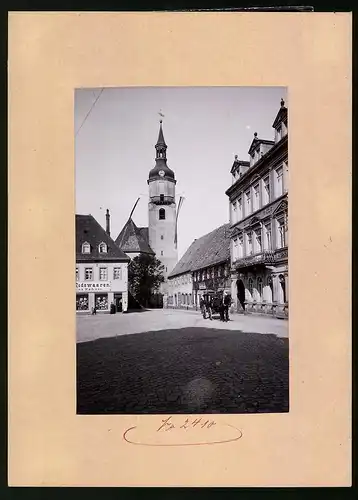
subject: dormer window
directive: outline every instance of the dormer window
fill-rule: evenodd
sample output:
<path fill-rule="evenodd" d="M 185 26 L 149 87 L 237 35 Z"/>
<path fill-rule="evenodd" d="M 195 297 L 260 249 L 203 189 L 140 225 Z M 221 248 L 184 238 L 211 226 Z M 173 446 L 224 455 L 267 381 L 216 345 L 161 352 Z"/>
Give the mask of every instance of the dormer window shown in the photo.
<path fill-rule="evenodd" d="M 85 254 L 89 254 L 91 252 L 91 248 L 89 243 L 88 242 L 84 242 L 82 245 L 82 253 Z"/>
<path fill-rule="evenodd" d="M 107 253 L 107 247 L 106 243 L 102 242 L 101 242 L 99 246 L 99 253 Z"/>

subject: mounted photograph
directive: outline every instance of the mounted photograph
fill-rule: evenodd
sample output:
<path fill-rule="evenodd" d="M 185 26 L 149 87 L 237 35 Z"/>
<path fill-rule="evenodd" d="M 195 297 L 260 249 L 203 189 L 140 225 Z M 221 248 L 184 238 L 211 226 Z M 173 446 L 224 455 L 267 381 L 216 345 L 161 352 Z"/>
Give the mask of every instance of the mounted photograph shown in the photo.
<path fill-rule="evenodd" d="M 289 360 L 288 169 L 288 110 L 287 87 L 125 87 L 119 88 L 83 88 L 75 90 L 74 117 L 76 193 L 75 243 L 76 266 L 75 279 L 77 414 L 210 414 L 281 413 L 289 411 Z"/>

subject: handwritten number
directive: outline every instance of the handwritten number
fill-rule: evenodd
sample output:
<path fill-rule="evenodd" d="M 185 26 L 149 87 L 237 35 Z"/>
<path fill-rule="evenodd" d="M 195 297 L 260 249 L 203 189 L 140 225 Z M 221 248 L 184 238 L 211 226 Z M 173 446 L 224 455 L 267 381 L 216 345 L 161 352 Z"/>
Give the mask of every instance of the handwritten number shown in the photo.
<path fill-rule="evenodd" d="M 194 427 L 198 424 L 200 423 L 201 419 L 200 417 L 199 419 L 195 419 L 192 424 L 193 428 Z"/>
<path fill-rule="evenodd" d="M 179 427 L 182 428 L 187 429 L 187 424 L 189 423 L 189 419 L 186 419 L 183 425 Z"/>

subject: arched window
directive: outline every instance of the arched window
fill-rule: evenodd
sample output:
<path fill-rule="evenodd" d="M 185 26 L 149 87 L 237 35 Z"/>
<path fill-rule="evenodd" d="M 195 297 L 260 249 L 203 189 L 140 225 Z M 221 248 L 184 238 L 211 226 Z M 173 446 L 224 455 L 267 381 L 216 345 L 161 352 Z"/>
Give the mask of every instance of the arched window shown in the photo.
<path fill-rule="evenodd" d="M 99 252 L 102 253 L 107 253 L 107 247 L 106 243 L 102 242 L 101 242 L 99 246 Z"/>
<path fill-rule="evenodd" d="M 287 301 L 286 287 L 285 276 L 281 274 L 279 276 L 279 280 L 281 287 L 282 291 L 283 301 L 285 304 Z"/>
<path fill-rule="evenodd" d="M 165 220 L 165 209 L 163 208 L 162 207 L 159 211 L 159 220 Z"/>
<path fill-rule="evenodd" d="M 84 242 L 82 245 L 82 253 L 86 254 L 90 253 L 91 249 L 90 248 L 90 244 L 88 242 Z"/>
<path fill-rule="evenodd" d="M 261 277 L 258 277 L 257 280 L 257 289 L 260 301 L 262 300 L 263 286 L 263 282 Z"/>
<path fill-rule="evenodd" d="M 267 285 L 269 288 L 269 292 L 267 300 L 269 303 L 273 302 L 274 298 L 273 297 L 273 283 L 272 278 L 273 277 L 269 276 L 267 278 Z"/>
<path fill-rule="evenodd" d="M 248 289 L 251 295 L 253 294 L 253 279 L 251 278 L 249 278 L 248 283 Z"/>

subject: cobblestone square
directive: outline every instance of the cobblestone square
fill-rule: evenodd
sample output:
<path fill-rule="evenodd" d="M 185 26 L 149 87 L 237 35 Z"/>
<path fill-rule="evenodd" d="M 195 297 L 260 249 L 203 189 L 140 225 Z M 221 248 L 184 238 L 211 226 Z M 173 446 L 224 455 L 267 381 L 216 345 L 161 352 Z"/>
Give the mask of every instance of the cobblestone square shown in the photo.
<path fill-rule="evenodd" d="M 215 320 L 204 320 L 198 312 L 157 310 L 123 315 L 111 315 L 85 316 L 77 318 L 77 414 L 154 414 L 288 412 L 289 408 L 289 348 L 287 334 L 287 321 L 256 317 L 236 316 L 228 324 Z"/>

